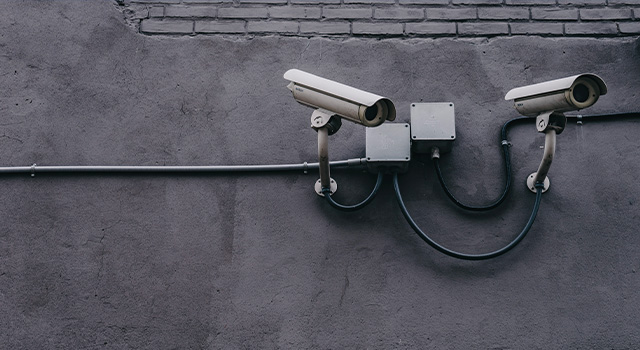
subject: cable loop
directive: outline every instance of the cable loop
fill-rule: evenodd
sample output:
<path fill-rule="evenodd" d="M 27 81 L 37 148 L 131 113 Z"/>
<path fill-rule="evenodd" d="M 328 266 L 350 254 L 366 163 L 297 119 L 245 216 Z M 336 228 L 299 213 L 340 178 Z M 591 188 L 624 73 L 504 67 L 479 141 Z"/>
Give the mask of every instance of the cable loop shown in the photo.
<path fill-rule="evenodd" d="M 345 205 L 338 203 L 332 198 L 330 194 L 331 192 L 330 188 L 322 188 L 322 192 L 325 198 L 330 205 L 337 209 L 344 211 L 353 211 L 361 209 L 370 203 L 375 197 L 381 185 L 384 176 L 382 172 L 379 172 L 376 183 L 373 190 L 366 199 L 359 203 L 354 205 Z"/>
<path fill-rule="evenodd" d="M 397 201 L 406 220 L 418 236 L 433 248 L 442 253 L 451 257 L 464 260 L 485 260 L 494 258 L 502 255 L 512 249 L 522 241 L 534 223 L 540 205 L 542 194 L 542 188 L 536 183 L 536 196 L 534 206 L 528 222 L 518 236 L 507 245 L 499 249 L 489 253 L 477 254 L 470 254 L 458 252 L 445 247 L 436 242 L 420 229 L 420 228 L 410 215 L 402 198 L 399 187 L 397 173 L 393 173 L 393 183 Z"/>
<path fill-rule="evenodd" d="M 506 198 L 511 185 L 511 169 L 509 153 L 507 148 L 503 148 L 505 161 L 506 175 L 506 182 L 504 190 L 500 197 L 492 203 L 486 205 L 476 206 L 468 205 L 463 203 L 455 197 L 445 182 L 437 157 L 433 159 L 434 168 L 442 188 L 449 199 L 457 206 L 465 210 L 474 211 L 485 211 L 493 209 L 499 206 Z"/>

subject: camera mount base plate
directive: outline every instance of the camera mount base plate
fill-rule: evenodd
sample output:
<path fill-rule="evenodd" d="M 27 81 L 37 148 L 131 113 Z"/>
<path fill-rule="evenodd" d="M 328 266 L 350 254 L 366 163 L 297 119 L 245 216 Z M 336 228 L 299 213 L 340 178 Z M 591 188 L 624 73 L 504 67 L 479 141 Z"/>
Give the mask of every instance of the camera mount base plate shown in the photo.
<path fill-rule="evenodd" d="M 538 172 L 533 172 L 535 173 L 530 174 L 528 178 L 527 179 L 527 185 L 528 189 L 534 193 L 536 193 L 535 182 L 534 183 L 537 173 Z M 549 189 L 550 185 L 550 181 L 548 177 L 545 177 L 545 179 L 543 183 L 544 187 L 542 191 L 543 193 L 547 191 Z"/>
<path fill-rule="evenodd" d="M 322 197 L 326 196 L 322 193 L 322 188 L 321 179 L 318 179 L 315 184 L 315 190 L 318 195 Z M 336 181 L 332 178 L 330 178 L 330 195 L 333 195 L 337 190 L 337 185 Z"/>

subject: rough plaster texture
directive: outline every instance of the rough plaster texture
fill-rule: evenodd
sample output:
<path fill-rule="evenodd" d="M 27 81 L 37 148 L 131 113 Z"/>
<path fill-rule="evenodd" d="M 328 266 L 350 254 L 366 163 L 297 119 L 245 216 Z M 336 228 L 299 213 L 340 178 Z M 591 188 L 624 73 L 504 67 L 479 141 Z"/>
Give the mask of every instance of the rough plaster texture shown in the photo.
<path fill-rule="evenodd" d="M 489 348 L 514 349 L 637 348 L 640 343 L 640 240 L 639 121 L 570 125 L 558 139 L 558 154 L 550 173 L 552 188 L 543 198 L 539 217 L 525 241 L 507 255 L 489 262 L 461 262 L 438 254 L 415 236 L 399 212 L 388 180 L 372 205 L 356 213 L 338 212 L 317 197 L 311 188 L 318 175 L 301 173 L 198 176 L 4 176 L 0 217 L 0 347 L 8 349 L 118 349 L 407 348 L 440 349 Z M 42 2 L 0 3 L 0 158 L 2 165 L 167 165 L 299 163 L 316 159 L 316 134 L 308 127 L 311 110 L 293 101 L 281 74 L 295 67 L 390 97 L 398 106 L 398 122 L 408 122 L 410 102 L 456 102 L 457 140 L 452 152 L 441 160 L 453 190 L 464 201 L 478 203 L 497 197 L 503 180 L 498 135 L 501 124 L 516 114 L 503 95 L 512 87 L 588 71 L 602 75 L 611 91 L 585 114 L 639 110 L 640 44 L 637 39 L 559 39 L 524 37 L 483 40 L 391 40 L 263 37 L 253 39 L 230 37 L 167 38 L 142 36 L 134 32 L 110 2 Z M 450 205 L 438 185 L 432 167 L 415 159 L 400 180 L 410 210 L 423 228 L 444 244 L 469 252 L 487 251 L 507 243 L 526 221 L 534 198 L 523 182 L 539 163 L 543 138 L 532 125 L 516 127 L 511 134 L 515 184 L 504 206 L 488 214 L 467 214 Z M 348 122 L 330 141 L 333 160 L 364 156 L 364 129 Z M 337 199 L 352 203 L 368 193 L 376 177 L 355 171 L 333 171 L 340 185 Z"/>

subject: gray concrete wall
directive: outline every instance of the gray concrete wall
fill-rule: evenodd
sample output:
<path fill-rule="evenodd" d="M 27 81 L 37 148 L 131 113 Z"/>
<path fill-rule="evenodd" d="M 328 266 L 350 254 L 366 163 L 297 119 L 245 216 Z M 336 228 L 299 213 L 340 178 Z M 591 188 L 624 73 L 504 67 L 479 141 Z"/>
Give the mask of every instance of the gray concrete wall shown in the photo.
<path fill-rule="evenodd" d="M 569 125 L 558 139 L 558 154 L 550 173 L 552 188 L 543 198 L 539 216 L 525 241 L 505 256 L 488 262 L 462 262 L 442 255 L 425 245 L 412 231 L 400 213 L 388 178 L 372 206 L 354 213 L 337 212 L 312 191 L 317 174 L 179 175 L 3 176 L 0 215 L 0 347 L 10 349 L 112 349 L 407 348 L 446 349 L 485 348 L 518 349 L 635 348 L 639 345 L 640 206 L 638 120 Z M 503 95 L 513 87 L 583 72 L 596 72 L 608 83 L 610 92 L 584 114 L 640 110 L 640 43 L 636 37 L 602 39 L 521 37 L 482 39 L 347 39 L 284 37 L 163 37 L 138 35 L 112 2 L 0 2 L 0 161 L 3 166 L 48 165 L 189 165 L 299 163 L 316 160 L 316 134 L 308 127 L 311 110 L 294 102 L 281 75 L 295 67 L 392 98 L 398 107 L 398 122 L 409 122 L 409 103 L 450 101 L 456 104 L 457 139 L 452 152 L 442 158 L 443 170 L 455 193 L 466 202 L 481 203 L 497 197 L 503 181 L 499 128 L 516 113 Z M 444 244 L 466 252 L 484 252 L 504 245 L 523 227 L 535 198 L 524 186 L 524 180 L 539 164 L 543 139 L 532 124 L 514 128 L 510 135 L 515 183 L 505 205 L 487 214 L 469 214 L 454 207 L 442 193 L 431 165 L 415 160 L 400 181 L 408 206 L 423 229 Z M 335 160 L 365 156 L 364 128 L 348 123 L 331 140 L 331 157 Z M 370 189 L 376 177 L 363 171 L 333 171 L 341 187 L 335 198 L 347 203 L 361 199 Z"/>

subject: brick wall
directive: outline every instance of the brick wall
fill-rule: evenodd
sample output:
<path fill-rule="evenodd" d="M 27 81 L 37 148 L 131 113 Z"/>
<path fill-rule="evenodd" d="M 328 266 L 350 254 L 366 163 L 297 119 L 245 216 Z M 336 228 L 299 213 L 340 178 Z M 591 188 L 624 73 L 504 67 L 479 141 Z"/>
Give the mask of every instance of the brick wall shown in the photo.
<path fill-rule="evenodd" d="M 580 36 L 595 37 L 631 36 L 640 34 L 640 0 L 386 0 L 198 0 L 116 0 L 117 5 L 122 9 L 129 22 L 143 34 L 152 35 L 237 35 L 336 36 L 343 37 L 356 36 L 379 37 L 481 37 L 531 35 L 576 37 Z"/>

